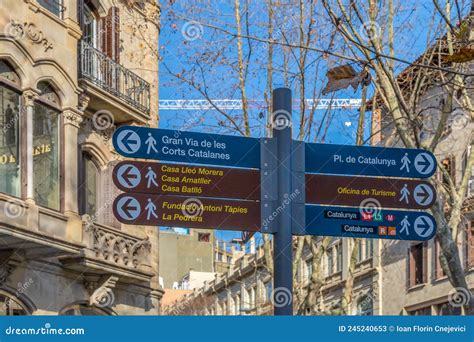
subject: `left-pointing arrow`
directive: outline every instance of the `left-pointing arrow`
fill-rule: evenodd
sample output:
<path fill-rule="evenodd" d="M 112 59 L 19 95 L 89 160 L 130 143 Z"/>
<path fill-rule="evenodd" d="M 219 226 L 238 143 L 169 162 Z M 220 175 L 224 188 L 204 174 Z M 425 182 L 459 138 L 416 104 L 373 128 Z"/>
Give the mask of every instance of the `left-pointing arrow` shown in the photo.
<path fill-rule="evenodd" d="M 136 166 L 129 164 L 122 164 L 117 170 L 117 178 L 119 182 L 123 187 L 130 188 L 134 188 L 140 183 L 141 179 L 141 174 L 139 170 Z"/>
<path fill-rule="evenodd" d="M 116 148 L 117 148 L 124 153 L 128 154 L 132 154 L 136 152 L 140 149 L 141 143 L 140 137 L 134 130 L 126 129 L 119 132 L 117 136 L 116 143 L 117 144 Z"/>
<path fill-rule="evenodd" d="M 116 209 L 118 214 L 122 219 L 129 220 L 134 220 L 140 215 L 141 209 L 140 203 L 133 197 L 129 196 L 125 196 L 125 197 L 120 198 L 116 204 Z"/>

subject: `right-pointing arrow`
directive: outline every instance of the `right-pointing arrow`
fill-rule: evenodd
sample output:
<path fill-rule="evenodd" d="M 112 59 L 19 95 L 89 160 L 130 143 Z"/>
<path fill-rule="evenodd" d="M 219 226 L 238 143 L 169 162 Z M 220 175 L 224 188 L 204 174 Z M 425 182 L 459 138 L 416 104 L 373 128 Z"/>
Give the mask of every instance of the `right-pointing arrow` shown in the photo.
<path fill-rule="evenodd" d="M 414 162 L 415 169 L 422 175 L 426 175 L 431 174 L 433 173 L 436 167 L 436 164 L 434 158 L 431 154 L 426 152 L 422 152 L 417 155 Z"/>
<path fill-rule="evenodd" d="M 419 205 L 427 205 L 431 203 L 433 194 L 432 190 L 426 185 L 422 184 L 421 184 L 417 186 L 416 187 L 414 192 L 415 200 Z"/>

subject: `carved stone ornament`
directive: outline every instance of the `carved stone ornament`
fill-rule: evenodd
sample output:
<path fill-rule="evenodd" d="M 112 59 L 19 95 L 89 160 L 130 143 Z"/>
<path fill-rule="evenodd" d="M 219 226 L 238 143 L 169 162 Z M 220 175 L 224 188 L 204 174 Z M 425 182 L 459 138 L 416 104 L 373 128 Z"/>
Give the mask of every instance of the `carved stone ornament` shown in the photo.
<path fill-rule="evenodd" d="M 123 234 L 119 231 L 115 231 L 95 224 L 86 218 L 84 224 L 84 229 L 85 233 L 89 234 L 92 239 L 92 248 L 95 252 L 95 256 L 99 259 L 113 263 L 117 265 L 124 266 L 136 269 L 142 265 L 144 261 L 148 259 L 151 251 L 151 242 L 149 241 L 149 237 L 142 239 L 136 238 Z"/>
<path fill-rule="evenodd" d="M 63 112 L 64 122 L 65 124 L 69 124 L 74 126 L 78 128 L 83 120 L 83 117 L 79 114 L 73 111 L 69 110 Z"/>
<path fill-rule="evenodd" d="M 53 44 L 47 39 L 42 31 L 38 29 L 35 24 L 26 22 L 22 23 L 16 20 L 12 20 L 10 23 L 10 30 L 14 30 L 15 36 L 20 37 L 26 37 L 34 44 L 42 45 L 45 52 L 53 48 Z"/>
<path fill-rule="evenodd" d="M 94 305 L 100 307 L 112 307 L 115 303 L 115 296 L 113 290 L 115 287 L 118 280 L 118 276 L 107 275 L 96 281 L 89 281 L 86 279 L 84 284 L 86 288 L 91 294 L 89 298 L 89 305 Z"/>

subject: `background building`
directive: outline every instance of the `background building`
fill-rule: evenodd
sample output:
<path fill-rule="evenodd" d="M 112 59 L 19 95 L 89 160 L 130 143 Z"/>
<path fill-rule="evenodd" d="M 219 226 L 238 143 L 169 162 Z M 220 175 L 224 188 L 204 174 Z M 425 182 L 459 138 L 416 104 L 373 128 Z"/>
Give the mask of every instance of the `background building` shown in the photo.
<path fill-rule="evenodd" d="M 0 5 L 0 159 L 0 306 L 2 314 L 158 314 L 162 294 L 158 278 L 158 230 L 153 227 L 128 226 L 117 222 L 112 215 L 111 206 L 115 196 L 111 175 L 113 165 L 121 159 L 113 150 L 110 138 L 115 128 L 123 124 L 157 126 L 158 83 L 156 54 L 147 52 L 136 33 L 146 37 L 157 52 L 159 8 L 144 1 L 95 0 L 1 0 Z"/>
<path fill-rule="evenodd" d="M 190 271 L 203 272 L 214 272 L 214 259 L 213 248 L 215 241 L 214 232 L 210 230 L 176 229 L 160 230 L 160 276 L 163 278 L 165 289 L 178 288 L 182 288 L 181 283 L 183 279 Z"/>

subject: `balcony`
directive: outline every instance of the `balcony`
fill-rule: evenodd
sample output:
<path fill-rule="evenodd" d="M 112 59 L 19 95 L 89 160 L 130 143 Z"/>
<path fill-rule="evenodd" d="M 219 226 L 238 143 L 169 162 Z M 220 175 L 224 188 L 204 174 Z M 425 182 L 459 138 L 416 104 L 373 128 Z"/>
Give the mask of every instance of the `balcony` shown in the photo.
<path fill-rule="evenodd" d="M 142 238 L 132 235 L 120 230 L 93 222 L 89 216 L 85 214 L 82 224 L 83 230 L 82 239 L 82 243 L 85 247 L 80 255 L 63 257 L 61 261 L 65 268 L 72 269 L 79 272 L 101 276 L 108 275 L 112 275 L 119 276 L 122 281 L 134 282 L 135 281 L 148 282 L 155 275 L 151 265 L 151 243 L 148 237 Z"/>
<path fill-rule="evenodd" d="M 104 109 L 110 110 L 118 115 L 118 121 L 127 121 L 134 118 L 127 117 L 130 111 L 134 112 L 142 119 L 148 119 L 150 111 L 150 84 L 142 78 L 110 58 L 102 52 L 83 41 L 81 41 L 79 68 L 80 79 L 86 82 L 87 86 L 84 87 L 89 95 L 91 95 L 91 101 L 96 100 L 98 103 L 90 103 L 95 106 L 95 110 Z M 112 99 L 107 101 L 103 99 L 108 95 L 112 95 Z M 121 119 L 119 113 L 124 113 Z"/>

